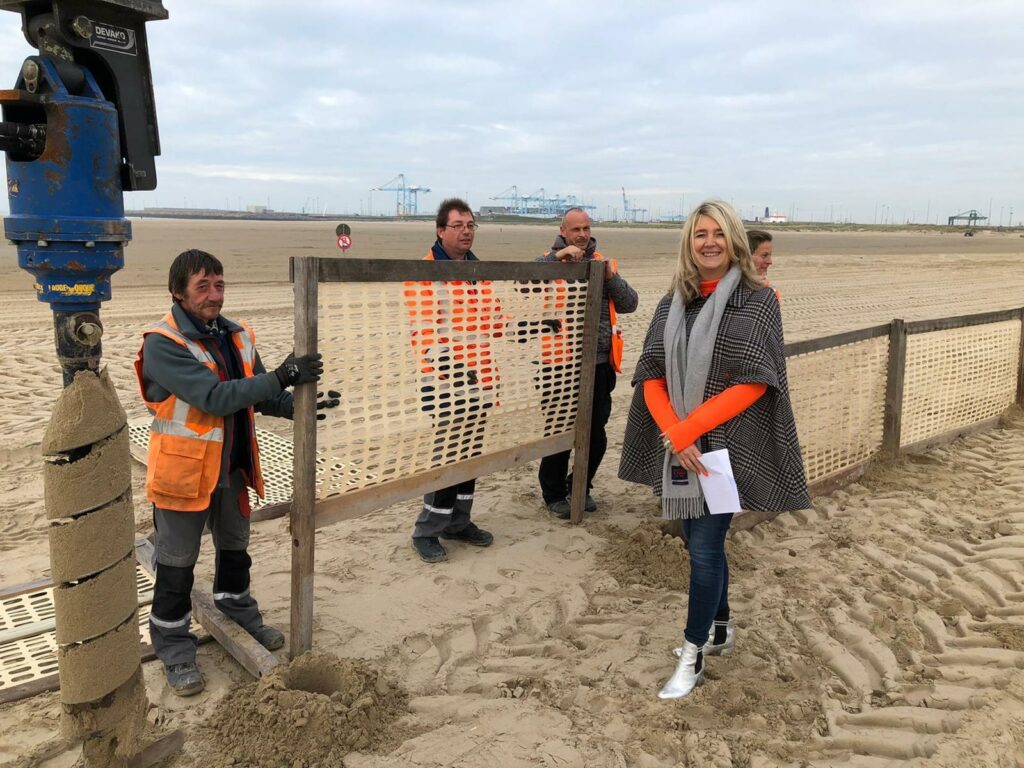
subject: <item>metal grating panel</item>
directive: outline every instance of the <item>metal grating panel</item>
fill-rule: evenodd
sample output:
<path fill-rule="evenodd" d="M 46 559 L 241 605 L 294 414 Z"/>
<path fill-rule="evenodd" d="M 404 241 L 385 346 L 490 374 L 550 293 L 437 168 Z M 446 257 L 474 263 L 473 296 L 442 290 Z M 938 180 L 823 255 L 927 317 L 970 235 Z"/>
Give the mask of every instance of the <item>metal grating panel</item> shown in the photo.
<path fill-rule="evenodd" d="M 52 599 L 53 591 L 52 587 L 9 598 L 0 602 L 0 632 L 42 623 L 41 632 L 27 637 L 0 644 L 0 691 L 57 673 L 57 644 L 53 627 L 54 611 Z M 142 645 L 151 644 L 148 628 L 154 578 L 140 566 L 136 566 L 136 580 L 139 599 L 139 625 Z M 194 620 L 191 629 L 194 634 L 201 635 L 205 633 Z"/>

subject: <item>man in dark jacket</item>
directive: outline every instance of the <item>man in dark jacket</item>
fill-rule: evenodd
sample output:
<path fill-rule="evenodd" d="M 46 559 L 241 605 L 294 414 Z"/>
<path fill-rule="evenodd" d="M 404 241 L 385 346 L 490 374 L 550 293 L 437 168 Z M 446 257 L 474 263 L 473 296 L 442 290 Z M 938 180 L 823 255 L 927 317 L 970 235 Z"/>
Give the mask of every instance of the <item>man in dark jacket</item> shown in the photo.
<path fill-rule="evenodd" d="M 170 266 L 168 287 L 175 303 L 163 319 L 146 333 L 134 367 L 143 398 L 154 417 L 150 434 L 146 490 L 154 509 L 156 581 L 150 619 L 150 631 L 155 652 L 163 662 L 170 690 L 182 696 L 197 694 L 205 685 L 195 661 L 197 641 L 191 630 L 191 594 L 203 530 L 208 525 L 216 548 L 214 603 L 270 651 L 284 646 L 284 636 L 279 630 L 264 624 L 257 602 L 250 593 L 249 518 L 249 487 L 264 495 L 253 411 L 291 419 L 294 399 L 286 387 L 318 381 L 322 368 L 319 354 L 288 357 L 273 373 L 267 373 L 258 355 L 252 330 L 221 315 L 225 287 L 222 263 L 212 255 L 195 249 L 180 254 Z M 333 399 L 319 405 L 329 407 L 339 404 Z"/>
<path fill-rule="evenodd" d="M 580 208 L 573 208 L 564 213 L 559 234 L 550 251 L 536 260 L 572 262 L 600 260 L 606 264 L 598 341 L 598 350 L 592 411 L 587 481 L 586 511 L 594 511 L 598 507 L 590 493 L 594 478 L 607 448 L 606 426 L 611 414 L 612 394 L 621 362 L 621 348 L 616 345 L 617 328 L 613 328 L 613 316 L 635 312 L 638 305 L 638 294 L 619 274 L 614 260 L 606 260 L 597 250 L 597 242 L 591 235 L 591 223 L 588 214 Z M 549 510 L 560 519 L 569 519 L 573 477 L 567 474 L 571 452 L 567 451 L 542 458 L 539 471 L 539 480 L 544 501 Z"/>

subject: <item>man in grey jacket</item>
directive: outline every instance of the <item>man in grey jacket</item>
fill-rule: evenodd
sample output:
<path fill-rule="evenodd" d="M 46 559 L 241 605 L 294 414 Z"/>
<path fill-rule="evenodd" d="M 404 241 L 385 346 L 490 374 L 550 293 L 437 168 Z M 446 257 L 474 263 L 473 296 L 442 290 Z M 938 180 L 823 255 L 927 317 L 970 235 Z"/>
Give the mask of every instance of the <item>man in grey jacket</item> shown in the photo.
<path fill-rule="evenodd" d="M 591 234 L 591 222 L 588 214 L 580 207 L 567 210 L 561 221 L 560 232 L 550 251 L 536 260 L 541 261 L 577 262 L 595 260 L 605 261 L 605 273 L 598 341 L 598 350 L 591 423 L 587 483 L 586 511 L 594 511 L 597 507 L 596 502 L 590 494 L 594 478 L 607 448 L 606 425 L 610 417 L 617 370 L 621 362 L 613 353 L 612 303 L 616 314 L 634 313 L 638 305 L 638 294 L 619 274 L 614 260 L 605 260 Z M 573 476 L 568 474 L 570 452 L 567 451 L 542 458 L 539 471 L 539 480 L 544 501 L 549 510 L 560 519 L 569 519 Z"/>
<path fill-rule="evenodd" d="M 146 491 L 154 507 L 156 579 L 150 619 L 150 631 L 155 652 L 163 663 L 171 691 L 184 696 L 200 693 L 205 684 L 196 662 L 197 639 L 191 632 L 191 594 L 203 530 L 208 525 L 216 550 L 214 603 L 270 651 L 284 646 L 284 635 L 264 622 L 256 601 L 250 593 L 249 518 L 249 487 L 264 495 L 253 411 L 290 419 L 293 415 L 293 397 L 286 387 L 318 381 L 322 368 L 319 354 L 289 357 L 270 374 L 259 358 L 252 329 L 221 316 L 225 286 L 222 263 L 212 255 L 195 249 L 180 254 L 170 266 L 168 286 L 175 303 L 162 320 L 146 332 L 134 366 L 143 398 L 154 417 L 150 433 Z M 319 401 L 318 408 L 338 405 L 337 393 L 329 392 L 332 399 Z"/>

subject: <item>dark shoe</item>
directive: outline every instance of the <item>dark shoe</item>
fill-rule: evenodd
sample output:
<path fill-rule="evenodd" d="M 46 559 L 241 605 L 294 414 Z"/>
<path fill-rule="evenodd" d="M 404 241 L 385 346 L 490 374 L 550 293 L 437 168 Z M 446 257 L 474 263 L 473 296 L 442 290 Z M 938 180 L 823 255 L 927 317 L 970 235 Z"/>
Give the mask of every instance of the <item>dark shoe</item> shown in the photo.
<path fill-rule="evenodd" d="M 267 650 L 272 651 L 282 648 L 285 644 L 285 637 L 281 631 L 273 627 L 264 625 L 250 634 Z"/>
<path fill-rule="evenodd" d="M 182 697 L 192 696 L 201 692 L 205 686 L 205 681 L 195 661 L 165 666 L 165 673 L 168 685 L 173 693 Z"/>
<path fill-rule="evenodd" d="M 434 563 L 448 560 L 446 551 L 439 541 L 437 537 L 426 537 L 418 538 L 414 537 L 411 541 L 414 549 L 423 561 L 429 563 Z"/>
<path fill-rule="evenodd" d="M 555 517 L 562 520 L 566 520 L 570 518 L 571 514 L 571 507 L 569 502 L 566 498 L 552 502 L 546 503 L 546 507 L 551 513 Z"/>
<path fill-rule="evenodd" d="M 584 509 L 587 512 L 592 512 L 596 511 L 598 506 L 596 500 L 588 493 L 586 497 Z"/>
<path fill-rule="evenodd" d="M 493 542 L 493 535 L 490 533 L 479 528 L 473 522 L 469 522 L 464 528 L 456 532 L 445 532 L 441 534 L 441 539 L 461 541 L 471 545 L 481 547 L 489 547 Z"/>

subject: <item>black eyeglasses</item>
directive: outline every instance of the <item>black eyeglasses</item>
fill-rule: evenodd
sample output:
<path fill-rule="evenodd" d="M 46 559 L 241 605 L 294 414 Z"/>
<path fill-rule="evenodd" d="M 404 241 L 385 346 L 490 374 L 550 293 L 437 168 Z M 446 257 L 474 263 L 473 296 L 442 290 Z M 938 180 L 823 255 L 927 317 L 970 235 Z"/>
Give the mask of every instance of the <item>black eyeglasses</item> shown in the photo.
<path fill-rule="evenodd" d="M 462 231 L 466 229 L 470 231 L 474 231 L 478 229 L 479 225 L 473 221 L 468 223 L 464 223 L 446 224 L 445 227 L 447 228 L 451 228 L 457 231 Z"/>

